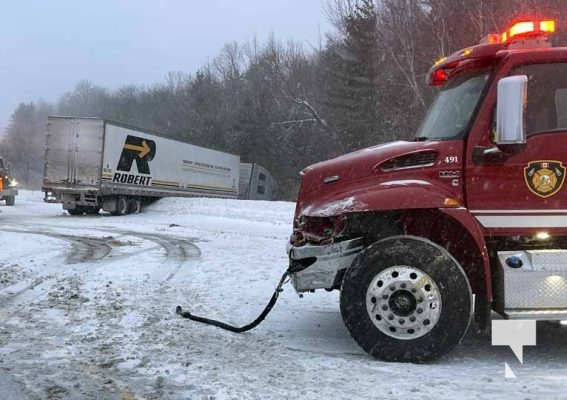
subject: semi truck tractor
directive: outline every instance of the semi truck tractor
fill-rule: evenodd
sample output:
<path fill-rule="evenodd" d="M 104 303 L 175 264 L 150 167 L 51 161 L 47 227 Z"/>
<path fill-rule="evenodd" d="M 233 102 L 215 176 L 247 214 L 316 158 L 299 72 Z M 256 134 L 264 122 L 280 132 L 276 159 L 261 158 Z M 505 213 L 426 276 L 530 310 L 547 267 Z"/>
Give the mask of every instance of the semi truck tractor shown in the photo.
<path fill-rule="evenodd" d="M 504 33 L 489 35 L 479 43 L 437 61 L 428 72 L 427 83 L 440 88 L 413 139 L 375 146 L 307 167 L 303 171 L 288 250 L 291 280 L 296 292 L 309 292 L 317 289 L 340 290 L 340 310 L 344 322 L 353 339 L 369 354 L 385 361 L 425 362 L 446 354 L 460 342 L 471 323 L 480 333 L 489 333 L 492 310 L 506 319 L 558 321 L 567 320 L 567 187 L 565 183 L 567 156 L 567 47 L 554 46 L 555 21 L 535 19 L 515 21 Z"/>
<path fill-rule="evenodd" d="M 71 215 L 96 214 L 102 209 L 116 215 L 138 213 L 144 205 L 162 197 L 175 196 L 189 197 L 196 196 L 227 198 L 237 198 L 239 175 L 239 156 L 209 149 L 166 138 L 155 133 L 98 118 L 83 118 L 52 116 L 48 119 L 43 181 L 44 201 L 49 202 L 59 202 Z"/>
<path fill-rule="evenodd" d="M 244 200 L 272 200 L 276 197 L 275 194 L 277 186 L 275 181 L 267 169 L 256 163 L 240 163 L 239 178 L 239 189 L 238 198 Z"/>
<path fill-rule="evenodd" d="M 17 182 L 15 178 L 11 175 L 10 170 L 7 165 L 6 166 L 0 157 L 0 200 L 5 200 L 7 206 L 15 206 L 15 199 L 18 194 L 17 186 Z"/>

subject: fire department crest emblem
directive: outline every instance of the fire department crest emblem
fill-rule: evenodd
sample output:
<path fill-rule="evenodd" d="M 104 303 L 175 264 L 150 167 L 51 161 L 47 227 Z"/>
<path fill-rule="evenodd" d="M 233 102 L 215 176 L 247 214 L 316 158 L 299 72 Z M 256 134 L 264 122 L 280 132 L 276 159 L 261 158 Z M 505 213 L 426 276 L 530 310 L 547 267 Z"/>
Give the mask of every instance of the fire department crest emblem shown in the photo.
<path fill-rule="evenodd" d="M 540 197 L 546 198 L 553 195 L 559 191 L 563 184 L 566 170 L 561 161 L 534 161 L 529 163 L 527 167 L 524 168 L 524 175 L 527 186 L 531 192 Z"/>

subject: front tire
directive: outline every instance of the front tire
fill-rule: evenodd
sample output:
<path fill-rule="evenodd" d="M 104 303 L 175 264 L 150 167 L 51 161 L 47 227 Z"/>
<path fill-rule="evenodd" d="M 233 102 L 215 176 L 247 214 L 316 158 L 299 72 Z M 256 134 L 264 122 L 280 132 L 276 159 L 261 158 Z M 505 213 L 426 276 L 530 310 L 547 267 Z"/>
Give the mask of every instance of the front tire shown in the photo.
<path fill-rule="evenodd" d="M 352 337 L 368 354 L 385 361 L 412 362 L 424 362 L 433 360 L 446 354 L 458 344 L 466 333 L 471 318 L 472 306 L 472 293 L 467 277 L 458 263 L 445 249 L 426 239 L 412 236 L 394 236 L 374 243 L 361 253 L 344 275 L 341 288 L 340 305 L 343 320 Z"/>
<path fill-rule="evenodd" d="M 8 196 L 4 199 L 6 200 L 6 205 L 9 206 L 14 206 L 15 204 L 15 196 Z"/>

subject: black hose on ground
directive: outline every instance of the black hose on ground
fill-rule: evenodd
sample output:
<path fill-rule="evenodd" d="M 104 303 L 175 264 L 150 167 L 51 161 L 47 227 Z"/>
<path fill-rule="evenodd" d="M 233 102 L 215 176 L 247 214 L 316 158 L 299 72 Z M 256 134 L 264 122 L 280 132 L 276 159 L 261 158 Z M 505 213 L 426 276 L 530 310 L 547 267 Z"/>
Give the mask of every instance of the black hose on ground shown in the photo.
<path fill-rule="evenodd" d="M 289 270 L 287 270 L 282 276 L 268 304 L 259 316 L 251 323 L 241 327 L 237 327 L 220 321 L 194 315 L 187 311 L 183 311 L 182 306 L 177 306 L 175 311 L 182 317 L 195 321 L 216 326 L 223 329 L 233 332 L 238 333 L 246 332 L 254 328 L 264 320 L 275 304 L 281 291 L 283 291 L 282 287 L 289 274 Z"/>

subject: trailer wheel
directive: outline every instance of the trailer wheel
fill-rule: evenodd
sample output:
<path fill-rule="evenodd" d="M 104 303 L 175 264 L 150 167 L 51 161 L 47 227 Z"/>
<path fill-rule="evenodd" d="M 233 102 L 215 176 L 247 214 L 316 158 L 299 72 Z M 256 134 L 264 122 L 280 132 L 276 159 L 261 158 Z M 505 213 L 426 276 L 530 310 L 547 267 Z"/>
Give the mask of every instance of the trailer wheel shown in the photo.
<path fill-rule="evenodd" d="M 123 196 L 119 196 L 117 200 L 116 207 L 116 211 L 112 214 L 115 215 L 126 215 L 129 213 L 130 209 L 130 202 L 127 197 Z"/>
<path fill-rule="evenodd" d="M 70 215 L 74 216 L 83 215 L 84 213 L 84 211 L 82 207 L 80 206 L 75 207 L 77 208 L 71 209 L 67 209 L 67 211 Z"/>
<path fill-rule="evenodd" d="M 130 213 L 134 214 L 138 214 L 141 212 L 142 206 L 142 202 L 140 198 L 136 198 L 132 200 L 130 206 Z"/>
<path fill-rule="evenodd" d="M 6 200 L 6 205 L 9 206 L 14 206 L 15 204 L 15 196 L 8 196 L 4 199 Z"/>
<path fill-rule="evenodd" d="M 456 260 L 443 248 L 426 239 L 412 236 L 395 236 L 377 242 L 365 249 L 346 272 L 343 278 L 340 299 L 340 306 L 343 320 L 353 339 L 369 354 L 384 361 L 415 362 L 426 362 L 437 358 L 449 352 L 460 342 L 467 330 L 471 318 L 472 306 L 472 292 L 466 275 Z"/>
<path fill-rule="evenodd" d="M 84 208 L 86 209 L 85 210 L 86 214 L 92 215 L 96 215 L 99 214 L 100 210 L 100 207 L 94 206 L 88 206 Z"/>

